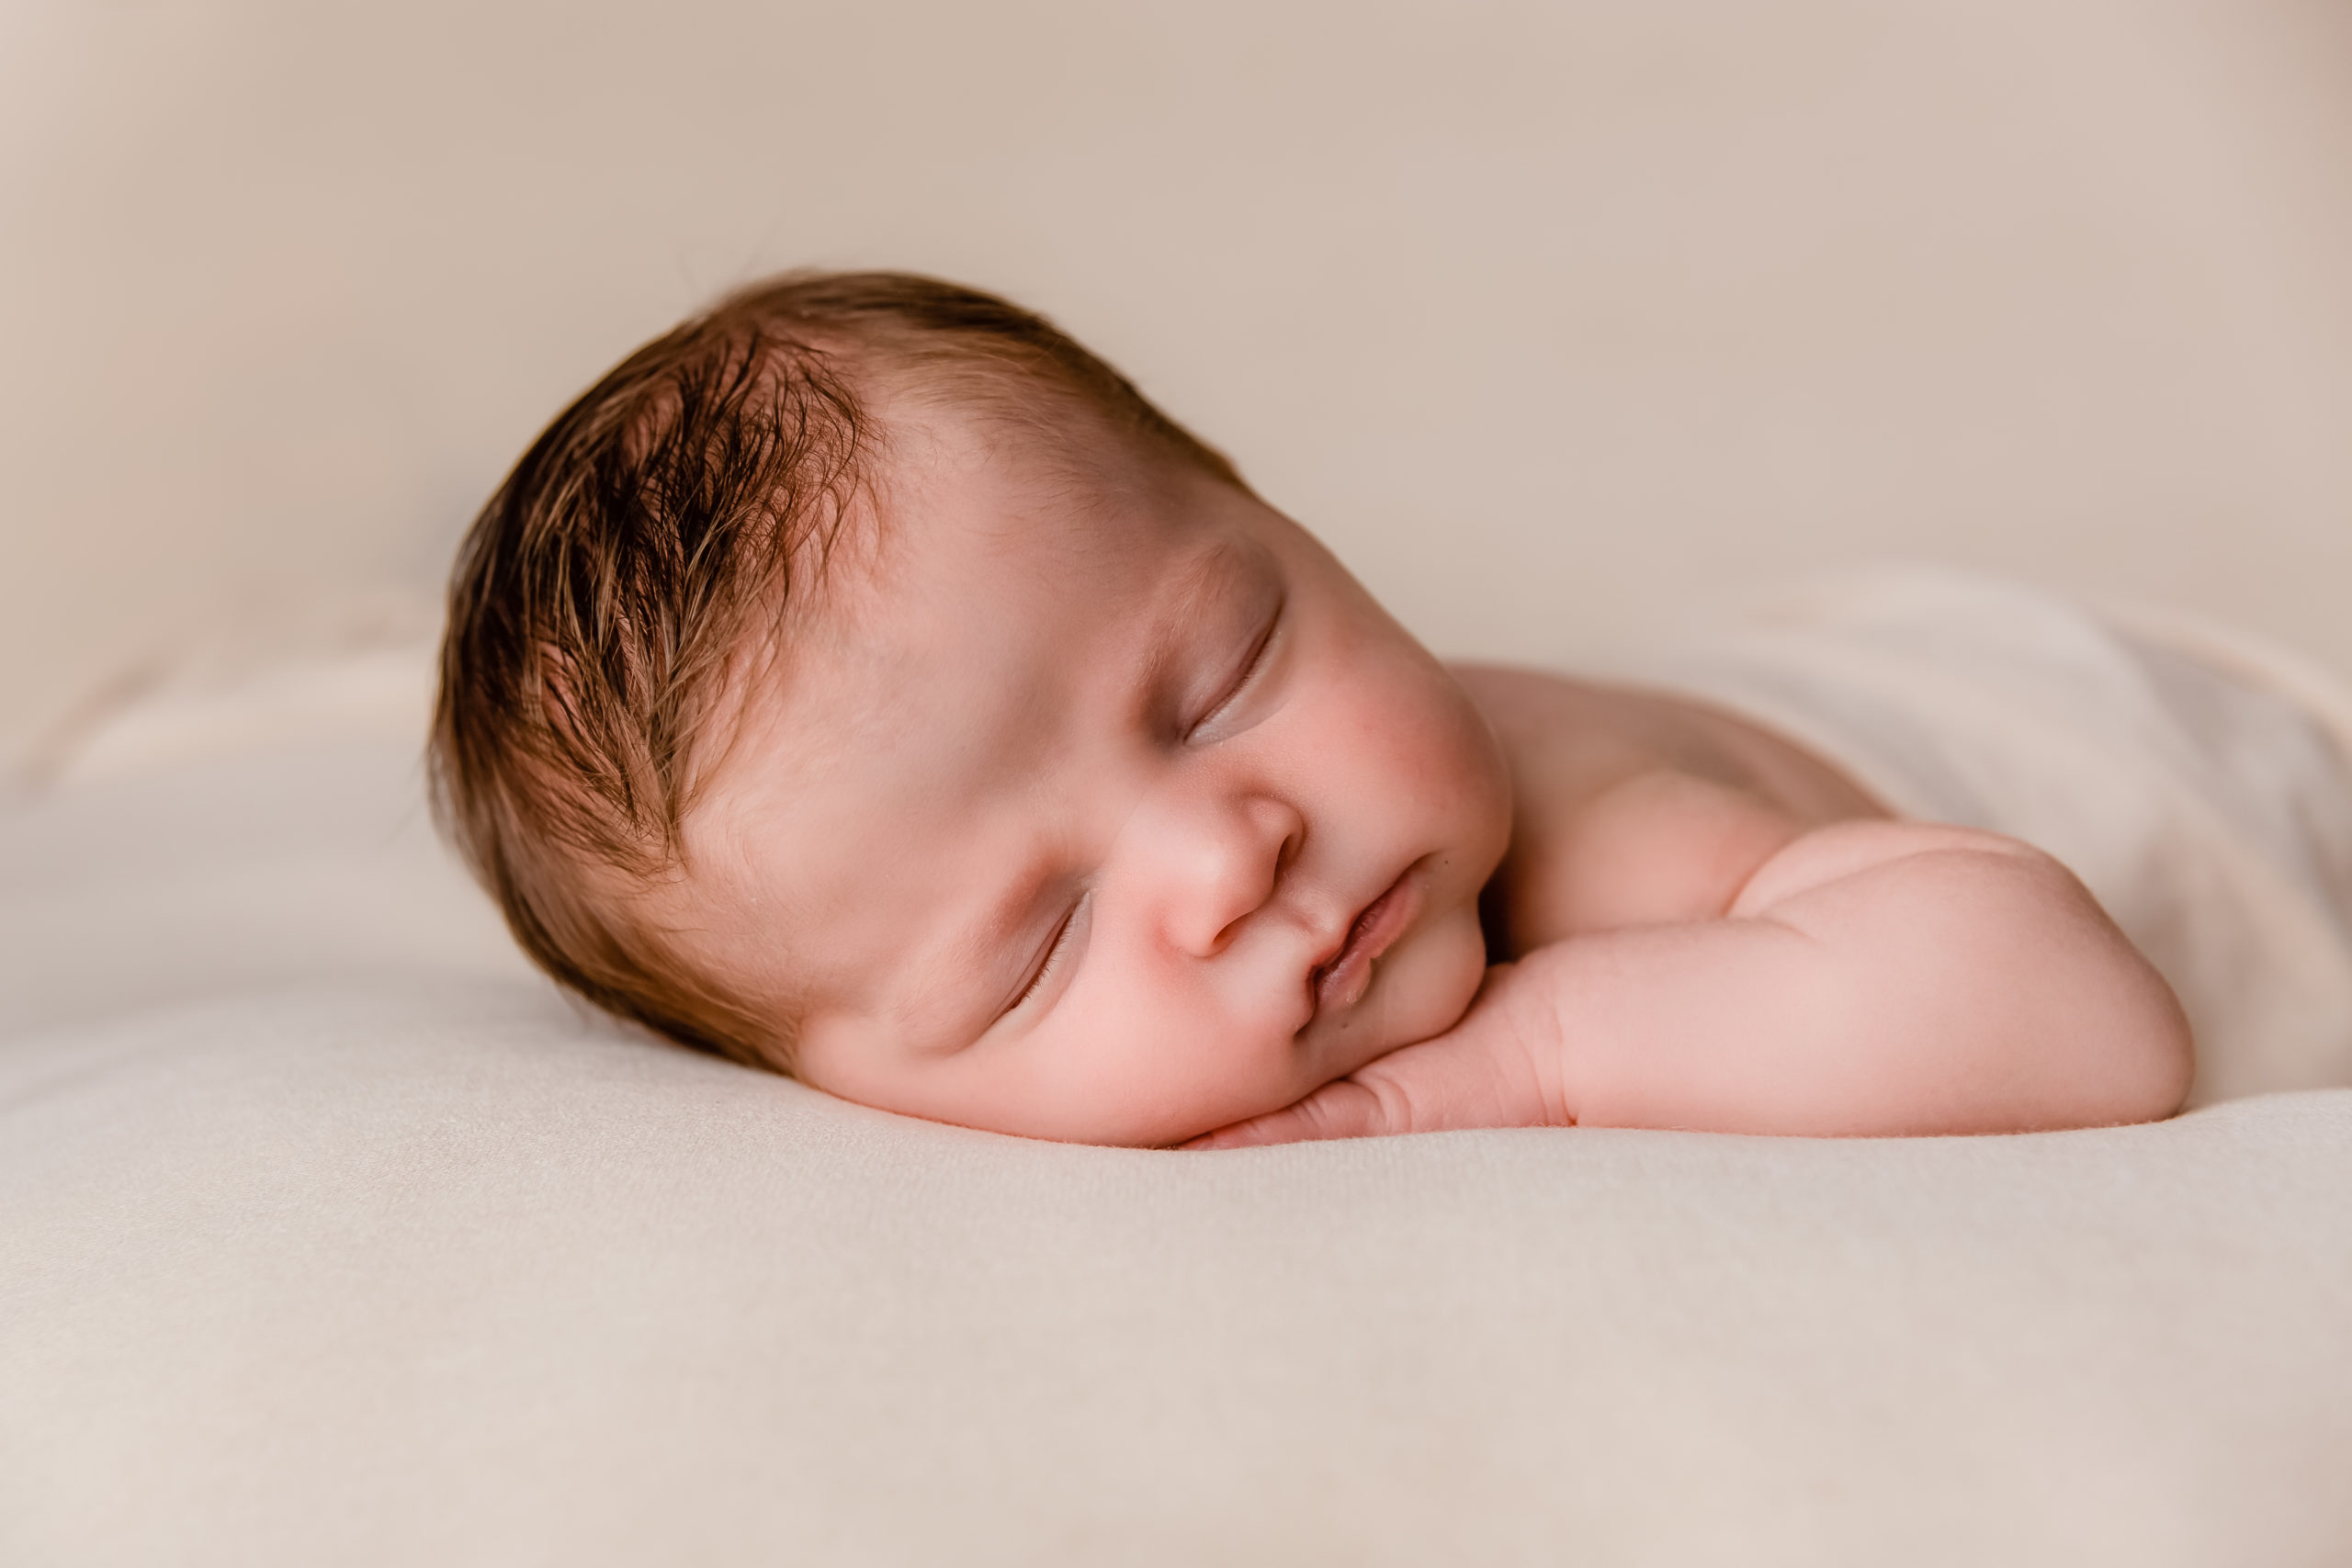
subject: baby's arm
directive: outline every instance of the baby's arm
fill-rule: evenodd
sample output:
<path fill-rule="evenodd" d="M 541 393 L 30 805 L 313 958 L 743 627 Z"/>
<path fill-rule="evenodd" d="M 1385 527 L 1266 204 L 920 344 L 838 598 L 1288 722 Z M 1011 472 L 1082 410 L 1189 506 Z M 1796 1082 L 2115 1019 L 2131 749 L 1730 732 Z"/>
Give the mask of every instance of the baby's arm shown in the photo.
<path fill-rule="evenodd" d="M 2179 1108 L 2192 1068 L 2189 1029 L 2168 987 L 2064 866 L 2030 847 L 1984 832 L 1916 822 L 1845 821 L 1797 837 L 1762 861 L 1720 918 L 1628 927 L 1559 941 L 1494 972 L 1467 1015 L 1448 1033 L 1390 1054 L 1289 1108 L 1213 1134 L 1203 1143 L 1222 1145 L 1476 1126 L 1587 1124 L 1828 1135 L 1959 1134 L 2115 1123 L 2159 1118 Z"/>

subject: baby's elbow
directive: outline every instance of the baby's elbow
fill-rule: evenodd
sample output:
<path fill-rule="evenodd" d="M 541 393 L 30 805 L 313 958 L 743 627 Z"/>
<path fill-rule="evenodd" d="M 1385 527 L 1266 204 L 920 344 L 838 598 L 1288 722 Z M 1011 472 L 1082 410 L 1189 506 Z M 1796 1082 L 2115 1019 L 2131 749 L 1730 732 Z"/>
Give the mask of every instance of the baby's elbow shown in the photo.
<path fill-rule="evenodd" d="M 2052 858 L 2020 846 L 2003 846 L 1996 854 L 1967 850 L 1933 857 L 1936 897 L 1911 940 L 1925 936 L 1950 963 L 1941 975 L 1951 989 L 1939 998 L 1969 1043 L 1954 1051 L 1953 1065 L 1977 1087 L 1953 1098 L 1965 1131 L 2030 1131 L 2162 1121 L 2182 1108 L 2196 1068 L 2191 1026 L 2170 986 L 2073 875 Z"/>
<path fill-rule="evenodd" d="M 2057 940 L 2042 949 L 2055 967 L 2042 977 L 2046 994 L 2054 1000 L 2044 1044 L 2059 1050 L 2048 1111 L 2054 1125 L 2114 1125 L 2163 1120 L 2182 1109 L 2196 1070 L 2192 1027 L 2174 991 L 2159 971 L 2117 928 L 2077 881 L 2068 876 L 2065 902 L 2071 904 L 2072 941 Z"/>
<path fill-rule="evenodd" d="M 2091 1124 L 2119 1124 L 2159 1121 L 2177 1113 L 2186 1101 L 2196 1071 L 2192 1026 L 2171 987 L 2149 962 L 2134 949 L 2126 949 L 2136 974 L 2123 982 L 2133 994 L 2117 1007 L 2105 1030 L 2109 1038 L 2102 1070 L 2095 1074 Z"/>

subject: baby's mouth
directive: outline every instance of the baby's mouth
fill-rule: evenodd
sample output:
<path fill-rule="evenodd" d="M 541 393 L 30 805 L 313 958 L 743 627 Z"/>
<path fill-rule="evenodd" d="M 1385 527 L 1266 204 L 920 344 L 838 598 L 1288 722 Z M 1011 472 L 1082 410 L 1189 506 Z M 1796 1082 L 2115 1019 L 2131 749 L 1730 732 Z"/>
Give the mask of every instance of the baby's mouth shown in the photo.
<path fill-rule="evenodd" d="M 1371 981 L 1374 962 L 1395 943 L 1418 912 L 1420 894 L 1408 871 L 1359 914 L 1339 951 L 1312 972 L 1310 979 L 1317 1017 L 1331 1010 L 1345 1010 L 1362 998 Z"/>

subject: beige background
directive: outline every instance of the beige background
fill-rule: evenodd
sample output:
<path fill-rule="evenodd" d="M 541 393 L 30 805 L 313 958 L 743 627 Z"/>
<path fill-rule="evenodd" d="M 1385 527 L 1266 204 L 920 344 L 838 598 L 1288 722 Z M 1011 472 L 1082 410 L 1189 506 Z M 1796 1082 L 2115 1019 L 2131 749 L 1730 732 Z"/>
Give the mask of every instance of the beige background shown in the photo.
<path fill-rule="evenodd" d="M 0 1562 L 311 1563 L 1511 1562 L 2234 1566 L 2352 1561 L 2352 1091 L 2272 1095 L 2141 1127 L 1998 1139 L 1809 1141 L 1509 1129 L 1190 1156 L 1032 1144 L 888 1117 L 585 1025 L 533 982 L 416 807 L 416 686 L 390 659 L 257 682 L 194 728 L 216 751 L 65 783 L 0 818 Z M 1543 657 L 1609 642 L 1768 574 L 1886 555 L 1942 557 L 2254 622 L 2351 671 L 2352 0 L 1553 0 L 1548 4 L 555 5 L 0 0 L 0 741 L 16 745 L 106 672 L 212 628 L 321 627 L 433 585 L 463 520 L 543 419 L 619 353 L 717 288 L 786 263 L 897 263 L 975 278 L 1052 310 L 1240 460 L 1442 648 Z"/>
<path fill-rule="evenodd" d="M 1425 637 L 1450 652 L 1571 656 L 1769 574 L 1884 556 L 1952 558 L 2253 623 L 2350 672 L 2352 664 L 2352 5 L 2313 0 L 1949 0 L 1938 4 L 1334 3 L 604 5 L 0 2 L 0 739 L 17 746 L 107 672 L 209 626 L 332 620 L 350 597 L 430 593 L 468 513 L 545 417 L 605 364 L 715 289 L 785 264 L 887 264 L 934 270 L 1006 290 L 1055 314 L 1241 461 L 1269 495 L 1315 526 Z"/>

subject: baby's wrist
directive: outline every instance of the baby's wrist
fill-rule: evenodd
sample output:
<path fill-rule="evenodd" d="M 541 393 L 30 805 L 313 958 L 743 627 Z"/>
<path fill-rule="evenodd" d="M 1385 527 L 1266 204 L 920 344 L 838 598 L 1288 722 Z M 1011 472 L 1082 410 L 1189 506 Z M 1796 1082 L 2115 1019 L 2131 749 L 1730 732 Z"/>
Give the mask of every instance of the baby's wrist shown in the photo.
<path fill-rule="evenodd" d="M 1577 1120 L 1572 1101 L 1568 1038 L 1563 1007 L 1569 943 L 1563 941 L 1534 949 L 1513 962 L 1489 967 L 1484 986 L 1457 1031 L 1483 1035 L 1476 1043 L 1480 1050 L 1507 1063 L 1542 1107 L 1541 1124 L 1572 1126 Z"/>

